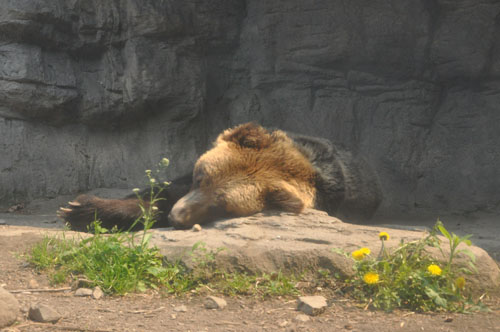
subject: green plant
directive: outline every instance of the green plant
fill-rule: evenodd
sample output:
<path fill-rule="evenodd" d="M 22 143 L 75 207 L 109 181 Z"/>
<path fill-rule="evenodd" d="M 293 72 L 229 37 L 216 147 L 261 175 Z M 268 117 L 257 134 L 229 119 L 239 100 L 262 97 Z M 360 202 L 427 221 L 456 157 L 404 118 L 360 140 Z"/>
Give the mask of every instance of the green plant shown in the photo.
<path fill-rule="evenodd" d="M 171 292 L 178 292 L 191 288 L 193 284 L 181 278 L 186 271 L 179 263 L 165 263 L 157 248 L 150 248 L 149 243 L 151 234 L 147 231 L 154 225 L 157 211 L 155 204 L 160 200 L 159 196 L 164 187 L 160 186 L 150 170 L 146 170 L 146 176 L 150 185 L 149 196 L 145 201 L 139 194 L 139 190 L 134 190 L 139 198 L 142 215 L 134 223 L 130 229 L 138 223 L 142 224 L 143 228 L 138 239 L 136 233 L 128 231 L 120 232 L 104 228 L 98 220 L 94 221 L 89 228 L 93 235 L 87 238 L 71 239 L 66 239 L 64 235 L 61 239 L 47 237 L 41 242 L 32 248 L 29 260 L 37 269 L 49 271 L 49 276 L 53 283 L 60 283 L 66 281 L 70 276 L 81 275 L 91 281 L 91 285 L 100 286 L 105 292 L 121 294 L 136 291 L 143 291 L 149 288 L 165 287 Z M 168 159 L 164 158 L 159 164 L 160 168 L 168 166 Z"/>
<path fill-rule="evenodd" d="M 139 245 L 134 244 L 132 235 L 125 233 L 104 234 L 107 230 L 101 227 L 97 220 L 93 224 L 94 234 L 90 237 L 77 240 L 64 238 L 60 239 L 46 237 L 43 241 L 33 247 L 29 256 L 29 260 L 38 270 L 47 270 L 53 283 L 61 283 L 73 276 L 82 276 L 91 282 L 91 286 L 100 286 L 106 293 L 124 294 L 130 292 L 143 291 L 149 288 L 156 289 L 163 286 L 177 293 L 180 287 L 177 279 L 183 272 L 183 268 L 178 264 L 164 264 L 163 259 L 157 248 L 148 248 L 143 241 Z M 190 287 L 185 283 L 183 287 Z"/>
<path fill-rule="evenodd" d="M 469 246 L 471 245 L 471 241 L 469 240 L 472 235 L 467 235 L 463 237 L 458 236 L 452 232 L 451 234 L 446 230 L 442 222 L 438 218 L 438 220 L 435 226 L 440 232 L 444 236 L 448 239 L 450 253 L 445 270 L 447 271 L 451 271 L 453 258 L 460 253 L 466 254 L 470 258 L 469 265 L 470 269 L 464 270 L 462 271 L 468 273 L 477 272 L 474 264 L 475 260 L 475 256 L 470 250 L 466 249 L 457 250 L 460 243 L 464 243 Z M 446 255 L 440 245 L 438 247 L 444 258 Z"/>
<path fill-rule="evenodd" d="M 361 248 L 353 252 L 355 276 L 346 281 L 354 297 L 374 307 L 389 311 L 395 308 L 405 308 L 416 311 L 433 311 L 440 310 L 465 312 L 465 311 L 480 308 L 466 295 L 465 286 L 465 280 L 458 272 L 470 272 L 470 270 L 458 269 L 452 263 L 455 256 L 461 252 L 466 254 L 471 258 L 470 265 L 473 269 L 474 255 L 467 249 L 456 249 L 461 242 L 470 245 L 470 236 L 460 237 L 447 231 L 439 219 L 434 228 L 427 236 L 420 240 L 404 243 L 403 240 L 396 249 L 389 253 L 385 246 L 385 241 L 389 241 L 389 234 L 383 232 L 378 236 L 382 242 L 381 250 L 377 258 L 371 258 L 369 248 Z M 446 259 L 447 263 L 443 269 L 426 251 L 426 247 L 437 247 L 443 255 L 447 255 L 441 247 L 441 242 L 437 235 L 438 231 L 449 240 L 450 252 Z"/>

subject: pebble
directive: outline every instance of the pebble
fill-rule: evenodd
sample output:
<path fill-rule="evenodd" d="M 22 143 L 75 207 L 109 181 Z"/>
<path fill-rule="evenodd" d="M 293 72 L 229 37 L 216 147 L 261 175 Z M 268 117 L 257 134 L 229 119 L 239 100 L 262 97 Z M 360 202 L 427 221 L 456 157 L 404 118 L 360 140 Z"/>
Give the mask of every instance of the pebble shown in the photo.
<path fill-rule="evenodd" d="M 61 319 L 61 315 L 51 307 L 47 305 L 43 304 L 34 304 L 30 307 L 28 316 L 32 321 L 45 323 L 48 322 L 55 323 Z"/>
<path fill-rule="evenodd" d="M 28 289 L 35 289 L 40 288 L 39 284 L 38 283 L 35 279 L 30 279 L 27 286 Z"/>
<path fill-rule="evenodd" d="M 319 315 L 326 309 L 327 305 L 326 299 L 322 296 L 303 296 L 298 298 L 298 305 L 297 309 L 308 315 L 313 316 Z"/>
<path fill-rule="evenodd" d="M 89 297 L 93 295 L 93 290 L 88 288 L 78 288 L 75 292 L 75 296 L 85 297 L 89 296 Z"/>
<path fill-rule="evenodd" d="M 202 228 L 199 224 L 195 224 L 194 226 L 193 224 L 192 231 L 195 232 L 199 232 L 203 229 Z"/>
<path fill-rule="evenodd" d="M 92 292 L 92 297 L 95 299 L 100 299 L 104 294 L 100 287 L 96 286 Z"/>
<path fill-rule="evenodd" d="M 187 307 L 184 305 L 179 305 L 181 306 L 174 307 L 173 311 L 174 310 L 176 312 L 187 312 Z"/>
<path fill-rule="evenodd" d="M 221 310 L 225 308 L 227 306 L 227 302 L 222 298 L 217 297 L 213 296 L 208 296 L 205 300 L 204 307 L 207 309 L 217 309 Z"/>

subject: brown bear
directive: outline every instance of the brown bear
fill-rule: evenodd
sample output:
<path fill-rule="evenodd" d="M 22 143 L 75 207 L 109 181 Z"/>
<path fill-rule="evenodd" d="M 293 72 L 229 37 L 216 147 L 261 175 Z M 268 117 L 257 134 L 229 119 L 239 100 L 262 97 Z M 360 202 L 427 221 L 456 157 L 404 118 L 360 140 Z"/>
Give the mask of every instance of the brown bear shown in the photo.
<path fill-rule="evenodd" d="M 368 218 L 373 215 L 381 200 L 381 191 L 376 175 L 363 160 L 355 158 L 348 152 L 335 146 L 329 140 L 289 133 L 279 130 L 268 130 L 254 123 L 247 123 L 227 130 L 219 135 L 212 148 L 200 157 L 195 164 L 192 176 L 185 176 L 173 181 L 160 193 L 165 199 L 157 203 L 159 213 L 157 226 L 164 227 L 169 225 L 179 229 L 189 228 L 196 224 L 202 224 L 222 218 L 246 216 L 265 210 L 280 210 L 299 214 L 306 208 L 317 208 L 352 221 Z M 128 228 L 141 214 L 138 198 L 134 196 L 116 200 L 105 199 L 83 195 L 69 203 L 71 207 L 59 209 L 59 215 L 77 230 L 86 230 L 88 224 L 97 217 L 106 228 L 116 225 L 120 228 Z M 141 194 L 146 197 L 150 194 L 145 191 Z"/>

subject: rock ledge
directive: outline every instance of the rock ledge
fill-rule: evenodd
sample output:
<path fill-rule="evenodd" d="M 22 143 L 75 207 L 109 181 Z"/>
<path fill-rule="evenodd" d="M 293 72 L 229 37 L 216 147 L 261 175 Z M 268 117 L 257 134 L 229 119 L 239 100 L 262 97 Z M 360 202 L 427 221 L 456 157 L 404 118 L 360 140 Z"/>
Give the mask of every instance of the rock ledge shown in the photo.
<path fill-rule="evenodd" d="M 230 271 L 237 270 L 251 273 L 283 271 L 302 271 L 308 269 L 326 269 L 346 275 L 351 275 L 353 262 L 351 258 L 332 250 L 337 248 L 347 252 L 351 252 L 361 247 L 368 247 L 375 255 L 379 252 L 381 243 L 378 237 L 379 232 L 384 231 L 390 234 L 390 239 L 386 244 L 389 248 L 397 246 L 401 240 L 408 241 L 419 239 L 425 235 L 424 231 L 350 224 L 345 223 L 318 210 L 306 210 L 303 214 L 297 215 L 286 213 L 274 212 L 246 217 L 222 220 L 206 226 L 199 232 L 179 231 L 167 228 L 152 230 L 152 244 L 157 246 L 163 255 L 172 260 L 179 259 L 189 266 L 192 265 L 191 249 L 195 243 L 201 242 L 207 250 L 217 251 L 223 248 L 217 255 L 216 263 L 219 267 Z M 467 248 L 475 254 L 478 273 L 469 280 L 481 288 L 499 287 L 500 283 L 500 270 L 495 261 L 482 249 L 475 245 Z M 468 258 L 464 255 L 458 255 L 455 260 L 456 264 L 466 265 Z M 444 259 L 437 251 L 435 255 L 438 260 Z"/>

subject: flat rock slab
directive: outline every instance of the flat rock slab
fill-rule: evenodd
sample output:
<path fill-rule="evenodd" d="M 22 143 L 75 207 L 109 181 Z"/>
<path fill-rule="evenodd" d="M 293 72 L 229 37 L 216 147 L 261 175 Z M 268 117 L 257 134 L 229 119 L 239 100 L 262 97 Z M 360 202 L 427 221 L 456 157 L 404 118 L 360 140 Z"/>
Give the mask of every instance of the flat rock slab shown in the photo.
<path fill-rule="evenodd" d="M 61 319 L 61 315 L 51 307 L 47 305 L 43 304 L 36 303 L 31 305 L 29 311 L 28 316 L 32 321 L 46 323 L 50 322 L 51 323 L 55 323 Z"/>
<path fill-rule="evenodd" d="M 349 253 L 361 247 L 369 247 L 373 255 L 377 255 L 382 244 L 378 237 L 379 232 L 384 231 L 390 235 L 390 240 L 385 242 L 388 248 L 397 246 L 401 240 L 408 241 L 416 240 L 426 236 L 424 231 L 407 227 L 385 227 L 348 224 L 321 211 L 307 210 L 299 215 L 278 212 L 264 213 L 246 217 L 222 220 L 203 227 L 199 232 L 168 229 L 152 229 L 152 241 L 169 260 L 179 259 L 189 266 L 193 264 L 192 246 L 200 242 L 208 252 L 222 250 L 216 256 L 216 265 L 229 271 L 237 270 L 252 273 L 283 271 L 300 271 L 321 268 L 342 273 L 344 275 L 352 275 L 353 259 L 333 250 L 340 249 Z M 479 272 L 471 281 L 484 288 L 498 287 L 500 283 L 500 269 L 487 252 L 476 246 L 467 247 L 476 257 L 476 266 Z M 458 255 L 455 260 L 456 264 L 465 265 L 469 258 L 464 255 Z M 431 252 L 438 260 L 445 261 L 439 252 L 431 248 Z M 443 249 L 447 250 L 447 242 L 444 242 Z M 199 256 L 204 254 L 199 251 Z"/>
<path fill-rule="evenodd" d="M 310 316 L 315 316 L 320 314 L 326 310 L 327 304 L 326 298 L 322 296 L 303 296 L 298 298 L 298 303 L 297 310 L 298 310 Z"/>

